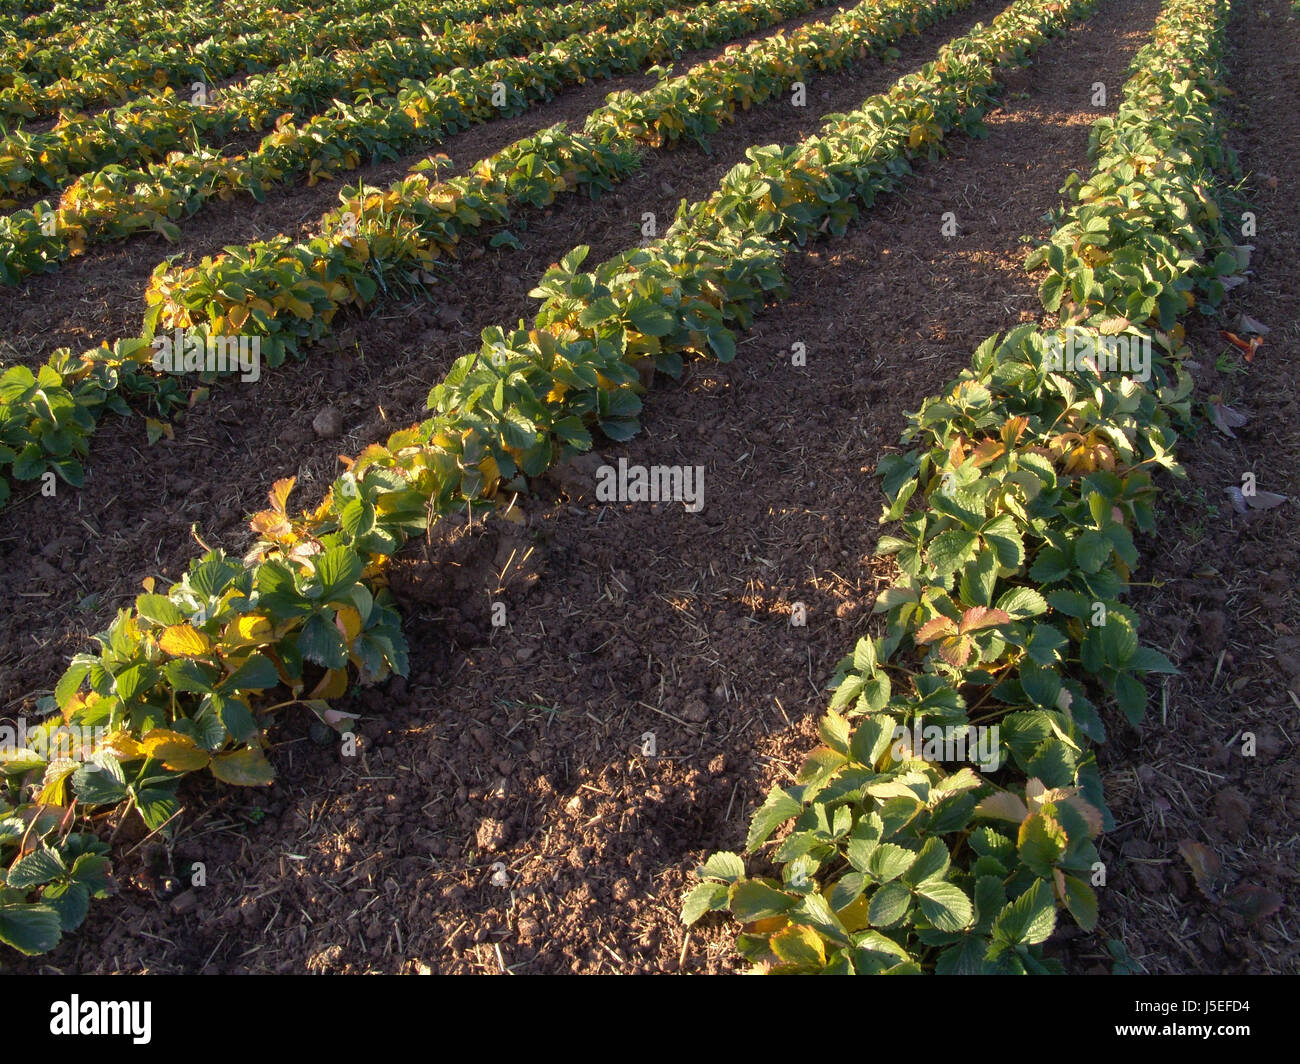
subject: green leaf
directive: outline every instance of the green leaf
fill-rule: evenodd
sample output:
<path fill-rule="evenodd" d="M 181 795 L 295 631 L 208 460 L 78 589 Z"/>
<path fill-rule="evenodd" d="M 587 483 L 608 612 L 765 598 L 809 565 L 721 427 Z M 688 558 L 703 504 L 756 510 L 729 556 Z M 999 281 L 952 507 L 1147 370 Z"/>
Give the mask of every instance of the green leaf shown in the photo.
<path fill-rule="evenodd" d="M 9 869 L 6 876 L 7 886 L 22 890 L 29 890 L 64 876 L 68 871 L 58 852 L 47 846 L 42 846 L 14 863 Z"/>
<path fill-rule="evenodd" d="M 1022 823 L 1019 836 L 1018 849 L 1022 860 L 1039 878 L 1050 879 L 1068 844 L 1068 839 L 1064 829 L 1059 823 L 1042 813 L 1034 813 Z"/>
<path fill-rule="evenodd" d="M 698 874 L 702 877 L 708 877 L 718 879 L 728 883 L 737 882 L 745 877 L 745 867 L 742 858 L 734 853 L 722 851 L 713 853 L 699 869 Z"/>
<path fill-rule="evenodd" d="M 41 894 L 41 902 L 50 906 L 58 913 L 62 932 L 70 932 L 76 930 L 84 921 L 89 911 L 90 899 L 90 890 L 81 883 L 62 882 L 49 885 Z"/>
<path fill-rule="evenodd" d="M 136 610 L 140 617 L 158 626 L 164 626 L 186 623 L 189 619 L 177 605 L 167 596 L 159 594 L 147 594 L 136 597 Z"/>
<path fill-rule="evenodd" d="M 856 762 L 870 767 L 874 766 L 890 745 L 896 721 L 889 717 L 877 717 L 860 723 L 854 732 L 850 744 L 850 755 Z"/>
<path fill-rule="evenodd" d="M 795 904 L 796 899 L 757 880 L 746 880 L 732 885 L 729 889 L 730 908 L 734 916 L 742 923 L 750 923 L 761 919 L 784 914 Z"/>
<path fill-rule="evenodd" d="M 1084 930 L 1090 932 L 1094 930 L 1098 921 L 1098 900 L 1094 891 L 1088 883 L 1074 875 L 1064 875 L 1063 880 L 1064 884 L 1065 904 L 1078 925 Z"/>
<path fill-rule="evenodd" d="M 1022 620 L 1045 613 L 1048 607 L 1046 601 L 1038 591 L 1024 587 L 1018 587 L 1010 590 L 1000 597 L 996 606 L 1016 620 Z"/>
<path fill-rule="evenodd" d="M 239 699 L 213 696 L 213 702 L 219 719 L 226 732 L 238 742 L 245 743 L 252 741 L 259 734 L 259 728 L 247 705 Z"/>
<path fill-rule="evenodd" d="M 1114 679 L 1114 687 L 1117 705 L 1131 724 L 1136 725 L 1140 724 L 1144 718 L 1149 695 L 1142 682 L 1129 672 L 1119 672 Z"/>
<path fill-rule="evenodd" d="M 298 648 L 303 658 L 331 669 L 342 668 L 348 661 L 348 649 L 342 634 L 336 626 L 327 621 L 319 614 L 312 614 L 304 625 L 298 640 Z"/>
<path fill-rule="evenodd" d="M 1099 572 L 1109 561 L 1113 549 L 1110 540 L 1100 532 L 1091 529 L 1082 531 L 1073 543 L 1076 561 L 1084 572 L 1093 573 Z"/>
<path fill-rule="evenodd" d="M 52 906 L 18 904 L 0 904 L 0 941 L 26 955 L 31 956 L 48 952 L 56 946 L 61 936 L 61 921 L 58 913 Z"/>
<path fill-rule="evenodd" d="M 102 895 L 112 889 L 111 864 L 108 858 L 102 854 L 93 852 L 85 852 L 76 857 L 71 869 L 70 876 L 72 880 L 85 886 L 94 895 Z"/>
<path fill-rule="evenodd" d="M 645 301 L 628 308 L 627 319 L 636 331 L 646 335 L 658 337 L 666 336 L 673 332 L 676 326 L 676 319 L 669 309 Z"/>
<path fill-rule="evenodd" d="M 882 883 L 896 879 L 909 869 L 917 859 L 918 853 L 892 843 L 885 843 L 876 848 L 869 859 L 867 871 Z"/>
<path fill-rule="evenodd" d="M 119 763 L 113 757 L 101 757 L 99 762 L 86 762 L 72 776 L 73 792 L 82 803 L 92 806 L 104 806 L 115 805 L 128 796 L 124 774 Z"/>
<path fill-rule="evenodd" d="M 275 687 L 280 683 L 279 674 L 273 662 L 263 654 L 254 651 L 243 664 L 220 685 L 223 690 L 228 692 L 254 690 L 264 690 Z"/>
<path fill-rule="evenodd" d="M 757 810 L 752 818 L 746 842 L 746 852 L 752 852 L 768 838 L 775 829 L 787 820 L 802 812 L 803 804 L 778 785 L 770 791 L 763 805 Z"/>
<path fill-rule="evenodd" d="M 876 671 L 877 663 L 877 658 L 875 642 L 871 637 L 861 637 L 858 642 L 853 653 L 853 670 L 861 674 L 869 675 Z"/>
<path fill-rule="evenodd" d="M 827 712 L 823 717 L 819 725 L 819 733 L 824 742 L 832 749 L 841 754 L 847 755 L 849 751 L 850 737 L 850 728 L 847 720 L 833 712 Z"/>
<path fill-rule="evenodd" d="M 1026 892 L 1005 907 L 994 922 L 992 937 L 993 943 L 989 955 L 991 959 L 1010 949 L 1020 946 L 1038 944 L 1047 941 L 1055 927 L 1055 906 L 1051 890 L 1044 880 L 1038 879 Z"/>
<path fill-rule="evenodd" d="M 708 344 L 720 362 L 727 363 L 735 359 L 736 348 L 735 336 L 729 331 L 724 329 L 713 329 L 708 336 Z"/>
<path fill-rule="evenodd" d="M 980 533 L 993 549 L 997 555 L 999 563 L 1006 568 L 1016 569 L 1024 562 L 1024 550 L 1023 539 L 1017 528 L 1015 518 L 1008 514 L 1004 514 L 988 522 Z"/>
<path fill-rule="evenodd" d="M 969 935 L 962 938 L 960 943 L 943 951 L 936 960 L 935 973 L 939 975 L 975 975 L 984 974 L 985 970 L 984 958 L 988 948 L 988 941 L 973 935 Z"/>
<path fill-rule="evenodd" d="M 1032 660 L 1024 660 L 1021 664 L 1018 677 L 1025 693 L 1032 703 L 1043 708 L 1055 709 L 1061 689 L 1061 678 L 1054 668 L 1037 666 Z"/>
<path fill-rule="evenodd" d="M 605 295 L 589 303 L 582 311 L 579 316 L 579 325 L 585 328 L 591 328 L 599 325 L 603 322 L 620 317 L 620 309 L 612 297 Z"/>
<path fill-rule="evenodd" d="M 681 916 L 682 923 L 690 927 L 708 912 L 724 909 L 728 902 L 729 888 L 725 883 L 705 882 L 696 885 L 689 893 L 684 901 Z"/>
<path fill-rule="evenodd" d="M 973 907 L 968 897 L 956 885 L 941 879 L 932 879 L 918 884 L 915 888 L 922 913 L 933 926 L 942 931 L 955 932 L 968 927 L 973 918 Z"/>
<path fill-rule="evenodd" d="M 1136 672 L 1143 673 L 1152 672 L 1164 674 L 1177 674 L 1179 670 L 1166 655 L 1152 648 L 1146 647 L 1138 647 L 1127 662 L 1128 666 Z"/>
<path fill-rule="evenodd" d="M 74 661 L 65 671 L 56 684 L 54 691 L 55 703 L 61 707 L 65 707 L 72 698 L 79 691 L 83 681 L 96 663 L 92 660 Z"/>
<path fill-rule="evenodd" d="M 150 831 L 158 831 L 176 816 L 180 805 L 170 790 L 159 787 L 145 787 L 136 792 L 135 803 L 145 824 Z"/>
<path fill-rule="evenodd" d="M 1078 619 L 1085 619 L 1090 617 L 1092 613 L 1092 600 L 1078 592 L 1062 589 L 1049 592 L 1046 596 L 1046 600 L 1054 610 L 1067 616 Z"/>
<path fill-rule="evenodd" d="M 926 556 L 927 561 L 934 569 L 939 577 L 955 571 L 967 562 L 973 554 L 979 539 L 975 533 L 957 529 L 952 529 L 937 535 L 929 545 Z"/>
<path fill-rule="evenodd" d="M 950 857 L 947 847 L 941 839 L 932 837 L 926 840 L 919 854 L 903 876 L 904 880 L 915 887 L 928 880 L 942 877 L 946 872 L 950 863 Z"/>
<path fill-rule="evenodd" d="M 327 550 L 317 558 L 315 569 L 322 586 L 322 600 L 329 601 L 356 583 L 365 567 L 363 561 L 351 547 L 339 546 Z"/>
<path fill-rule="evenodd" d="M 868 919 L 873 926 L 878 928 L 892 926 L 903 919 L 911 905 L 911 891 L 906 884 L 899 882 L 890 882 L 880 887 L 872 897 L 868 911 Z"/>

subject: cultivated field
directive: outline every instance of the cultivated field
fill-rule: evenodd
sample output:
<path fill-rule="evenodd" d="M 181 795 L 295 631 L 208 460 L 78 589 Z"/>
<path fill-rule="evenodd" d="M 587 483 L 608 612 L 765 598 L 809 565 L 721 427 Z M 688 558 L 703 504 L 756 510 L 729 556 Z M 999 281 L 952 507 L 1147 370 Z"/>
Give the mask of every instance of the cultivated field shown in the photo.
<path fill-rule="evenodd" d="M 1300 463 L 1300 5 L 1286 0 L 605 0 L 596 3 L 481 0 L 0 1 L 0 969 L 30 973 L 1297 972 L 1300 654 L 1296 469 Z"/>

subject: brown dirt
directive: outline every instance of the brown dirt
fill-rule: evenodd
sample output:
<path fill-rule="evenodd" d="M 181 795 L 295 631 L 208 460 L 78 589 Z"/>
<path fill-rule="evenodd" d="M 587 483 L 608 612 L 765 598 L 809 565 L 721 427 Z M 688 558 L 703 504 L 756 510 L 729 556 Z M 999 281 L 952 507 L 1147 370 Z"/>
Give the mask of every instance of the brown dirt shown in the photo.
<path fill-rule="evenodd" d="M 692 515 L 677 504 L 598 506 L 580 470 L 538 484 L 526 529 L 447 526 L 436 540 L 404 555 L 392 575 L 412 645 L 412 677 L 363 694 L 352 708 L 366 713 L 359 758 L 312 742 L 303 717 L 287 717 L 277 736 L 278 784 L 267 793 L 194 788 L 191 814 L 171 845 L 146 842 L 120 861 L 124 896 L 93 911 L 85 930 L 27 971 L 279 971 L 600 972 L 732 970 L 729 929 L 710 922 L 684 936 L 676 912 L 691 867 L 712 849 L 737 847 L 750 812 L 770 784 L 788 779 L 811 740 L 834 661 L 850 646 L 885 575 L 872 561 L 882 497 L 870 471 L 904 426 L 902 415 L 952 377 L 982 337 L 1036 315 L 1035 287 L 1022 270 L 1021 234 L 1042 236 L 1066 172 L 1085 167 L 1093 81 L 1117 88 L 1159 9 L 1157 0 L 1103 4 L 1092 19 L 1013 76 L 985 141 L 955 140 L 948 160 L 922 169 L 904 193 L 881 204 L 845 237 L 790 258 L 791 298 L 761 314 L 731 366 L 692 365 L 682 381 L 652 392 L 638 439 L 599 448 L 604 461 L 705 467 L 706 508 Z M 2 676 L 14 711 L 31 682 L 52 683 L 58 659 L 79 642 L 77 626 L 55 612 L 72 582 L 178 573 L 187 522 L 199 519 L 205 538 L 241 543 L 231 515 L 261 502 L 223 470 L 253 457 L 262 488 L 306 454 L 307 496 L 332 472 L 302 437 L 322 395 L 344 406 L 349 432 L 340 449 L 381 433 L 375 399 L 402 422 L 451 356 L 471 343 L 482 312 L 461 299 L 459 320 L 418 303 L 392 308 L 352 333 L 367 358 L 285 372 L 278 396 L 302 396 L 297 410 L 228 388 L 152 460 L 121 447 L 96 454 L 114 481 L 59 500 L 58 518 L 23 503 L 0 523 L 0 541 L 23 570 L 56 519 L 61 540 L 16 587 L 56 592 L 13 624 Z M 456 278 L 462 292 L 495 291 L 491 321 L 525 313 L 524 282 L 578 238 L 593 240 L 597 257 L 624 245 L 660 181 L 686 196 L 712 185 L 706 162 L 681 151 L 624 188 L 614 211 L 574 202 L 524 232 L 524 256 L 484 255 Z M 787 139 L 793 129 L 769 112 L 747 140 Z M 209 885 L 176 894 L 182 866 L 203 861 Z M 893 77 L 862 72 L 858 100 Z M 943 212 L 957 212 L 960 236 L 940 236 Z M 790 366 L 792 343 L 807 344 L 807 368 Z M 790 626 L 794 601 L 807 605 L 807 627 Z M 204 498 L 200 485 L 211 479 L 233 494 Z M 494 601 L 506 604 L 506 627 L 490 626 Z M 644 733 L 654 733 L 657 757 L 640 753 Z M 84 516 L 99 528 L 89 541 L 75 524 Z M 812 86 L 837 94 L 848 76 Z M 270 445 L 271 427 L 295 432 Z"/>

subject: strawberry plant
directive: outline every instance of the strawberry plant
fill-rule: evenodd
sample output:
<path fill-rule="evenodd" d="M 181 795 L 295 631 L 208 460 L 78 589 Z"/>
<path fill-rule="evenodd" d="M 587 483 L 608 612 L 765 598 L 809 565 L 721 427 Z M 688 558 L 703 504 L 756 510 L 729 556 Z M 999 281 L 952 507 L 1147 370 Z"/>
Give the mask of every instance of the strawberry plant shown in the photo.
<path fill-rule="evenodd" d="M 701 881 L 684 900 L 685 922 L 725 909 L 744 925 L 736 949 L 764 971 L 995 973 L 1060 971 L 1042 951 L 1062 908 L 1086 931 L 1096 927 L 1099 903 L 1089 881 L 1099 833 L 1111 825 L 1091 744 L 1105 740 L 1104 708 L 1113 704 L 1132 725 L 1142 722 L 1148 697 L 1143 678 L 1174 670 L 1163 654 L 1139 644 L 1134 613 L 1118 600 L 1139 557 L 1132 533 L 1152 530 L 1153 469 L 1173 469 L 1171 420 L 1185 407 L 1190 386 L 1169 360 L 1181 342 L 1160 302 L 1163 291 L 1179 293 L 1177 313 L 1199 298 L 1212 308 L 1222 296 L 1216 252 L 1226 239 L 1213 204 L 1213 168 L 1225 164 L 1213 109 L 1222 92 L 1218 71 L 1228 8 L 1227 0 L 1167 0 L 1152 43 L 1137 56 L 1118 116 L 1099 123 L 1093 140 L 1095 174 L 1079 185 L 1047 248 L 1029 259 L 1066 281 L 1043 286 L 1044 309 L 1059 310 L 1068 292 L 1071 322 L 1097 321 L 1111 330 L 1119 313 L 1166 358 L 1151 386 L 1085 365 L 1066 376 L 1050 360 L 1058 335 L 1030 324 L 981 344 L 969 369 L 941 396 L 923 403 L 903 439 L 913 449 L 880 463 L 887 505 L 882 521 L 901 521 L 902 534 L 881 538 L 879 551 L 896 557 L 900 576 L 874 606 L 884 617 L 883 635 L 864 637 L 840 666 L 818 748 L 806 759 L 793 788 L 775 788 L 755 815 L 745 847 L 752 854 L 779 829 L 790 828 L 768 855 L 782 877 L 750 876 L 738 854 L 714 854 L 700 869 Z M 895 723 L 924 715 L 962 725 L 998 721 L 1007 769 L 984 776 L 887 746 Z M 1099 197 L 1142 206 L 1142 214 L 1096 211 Z M 1130 269 L 1153 247 L 1166 252 L 1144 277 Z M 1089 266 L 1070 267 L 1071 256 L 1091 246 L 1104 249 Z M 1125 161 L 1136 144 L 1147 154 L 1141 167 Z"/>

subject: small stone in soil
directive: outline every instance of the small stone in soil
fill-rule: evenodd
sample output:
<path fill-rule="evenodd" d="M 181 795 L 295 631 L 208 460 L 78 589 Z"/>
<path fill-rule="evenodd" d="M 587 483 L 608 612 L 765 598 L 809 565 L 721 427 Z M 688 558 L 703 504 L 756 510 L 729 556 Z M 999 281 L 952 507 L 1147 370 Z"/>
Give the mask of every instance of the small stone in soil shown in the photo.
<path fill-rule="evenodd" d="M 505 825 L 500 821 L 494 818 L 485 818 L 479 825 L 476 836 L 476 840 L 480 848 L 487 851 L 495 851 L 503 845 L 506 839 L 506 832 Z"/>
<path fill-rule="evenodd" d="M 313 420 L 312 428 L 317 437 L 324 439 L 330 439 L 339 436 L 342 431 L 342 415 L 338 409 L 328 405 L 320 411 Z"/>

